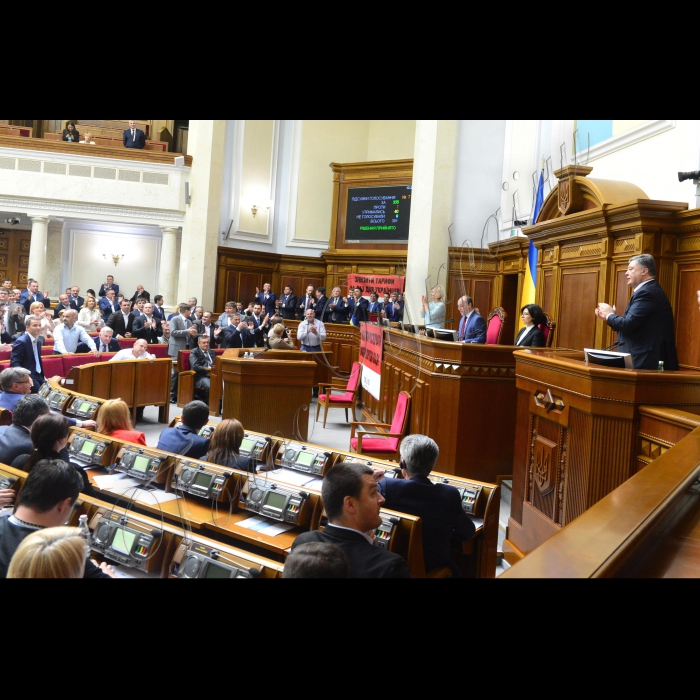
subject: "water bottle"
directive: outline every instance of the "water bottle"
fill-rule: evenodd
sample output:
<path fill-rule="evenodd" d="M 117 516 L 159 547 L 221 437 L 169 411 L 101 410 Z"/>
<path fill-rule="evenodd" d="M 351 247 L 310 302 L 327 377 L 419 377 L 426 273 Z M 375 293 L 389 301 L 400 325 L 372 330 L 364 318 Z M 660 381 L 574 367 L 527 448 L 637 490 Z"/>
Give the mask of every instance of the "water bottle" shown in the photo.
<path fill-rule="evenodd" d="M 88 524 L 88 515 L 79 515 L 79 522 L 78 526 L 80 531 L 80 535 L 85 538 L 87 545 L 87 549 L 86 558 L 89 558 L 90 554 L 91 544 L 91 535 Z"/>
<path fill-rule="evenodd" d="M 664 363 L 663 361 L 659 361 L 658 367 L 658 371 L 661 372 L 665 371 L 664 370 Z"/>

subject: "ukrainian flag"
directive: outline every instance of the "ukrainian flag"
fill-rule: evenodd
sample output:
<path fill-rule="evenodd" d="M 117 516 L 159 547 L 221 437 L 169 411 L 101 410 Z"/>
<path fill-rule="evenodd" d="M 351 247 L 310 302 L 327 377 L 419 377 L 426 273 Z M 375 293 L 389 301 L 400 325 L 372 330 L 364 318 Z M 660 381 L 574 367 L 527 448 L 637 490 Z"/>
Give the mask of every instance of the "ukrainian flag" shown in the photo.
<path fill-rule="evenodd" d="M 527 304 L 535 303 L 536 295 L 536 278 L 537 272 L 538 252 L 532 240 L 530 240 L 523 290 L 521 300 L 521 307 Z M 532 219 L 532 226 L 536 223 L 540 211 L 543 205 L 544 196 L 543 193 L 544 186 L 543 171 L 542 169 L 540 176 Z M 520 325 L 522 328 L 524 325 L 521 318 Z"/>

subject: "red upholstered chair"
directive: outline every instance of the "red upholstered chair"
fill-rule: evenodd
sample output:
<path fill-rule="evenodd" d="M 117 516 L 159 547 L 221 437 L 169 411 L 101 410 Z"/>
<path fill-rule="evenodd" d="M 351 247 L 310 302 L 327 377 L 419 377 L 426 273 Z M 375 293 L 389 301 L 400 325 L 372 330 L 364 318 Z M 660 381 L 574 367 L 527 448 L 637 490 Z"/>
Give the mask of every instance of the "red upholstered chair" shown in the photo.
<path fill-rule="evenodd" d="M 9 351 L 0 351 L 0 361 L 2 361 L 9 360 L 11 356 L 11 350 L 7 350 Z"/>
<path fill-rule="evenodd" d="M 549 348 L 552 344 L 553 340 L 554 332 L 556 325 L 551 316 L 545 312 L 543 313 L 547 321 L 539 324 L 538 323 L 538 328 L 542 331 L 545 338 L 545 347 Z"/>
<path fill-rule="evenodd" d="M 485 344 L 492 345 L 496 345 L 500 344 L 500 340 L 503 327 L 507 313 L 500 307 L 496 307 L 488 314 L 486 338 Z"/>
<path fill-rule="evenodd" d="M 363 454 L 377 458 L 399 461 L 399 445 L 407 430 L 411 397 L 408 392 L 400 392 L 398 398 L 392 424 L 351 422 L 351 428 L 350 451 L 359 454 Z M 357 426 L 363 425 L 389 429 L 388 433 L 381 433 L 356 430 Z"/>
<path fill-rule="evenodd" d="M 316 416 L 316 421 L 318 421 L 319 413 L 322 405 L 324 408 L 324 414 L 323 427 L 326 428 L 326 423 L 327 413 L 329 408 L 344 408 L 345 412 L 346 422 L 348 422 L 348 408 L 352 408 L 354 418 L 354 409 L 360 385 L 361 371 L 361 364 L 358 362 L 354 362 L 351 369 L 349 380 L 345 386 L 341 386 L 325 384 L 319 384 L 319 391 Z M 336 395 L 330 392 L 338 392 Z"/>
<path fill-rule="evenodd" d="M 163 344 L 152 344 L 154 345 L 149 345 L 148 350 L 149 353 L 155 355 L 155 357 L 159 359 L 163 359 L 168 357 L 167 350 L 169 345 Z"/>
<path fill-rule="evenodd" d="M 42 364 L 45 377 L 49 378 L 55 376 L 65 377 L 63 361 L 63 357 L 60 355 L 53 355 L 55 356 L 42 357 Z"/>
<path fill-rule="evenodd" d="M 117 340 L 119 344 L 122 349 L 131 348 L 132 348 L 137 339 L 138 338 L 121 338 Z"/>

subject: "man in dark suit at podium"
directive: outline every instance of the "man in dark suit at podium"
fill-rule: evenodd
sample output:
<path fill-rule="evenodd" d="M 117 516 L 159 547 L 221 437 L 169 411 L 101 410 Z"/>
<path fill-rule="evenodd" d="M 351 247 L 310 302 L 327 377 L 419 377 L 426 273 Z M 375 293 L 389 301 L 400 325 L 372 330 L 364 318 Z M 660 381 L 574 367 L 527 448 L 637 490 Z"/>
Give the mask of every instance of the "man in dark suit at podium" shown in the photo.
<path fill-rule="evenodd" d="M 136 124 L 135 120 L 129 120 L 129 129 L 125 130 L 123 134 L 123 143 L 124 147 L 129 148 L 141 149 L 145 148 L 146 142 L 146 138 L 145 133 L 141 130 L 136 128 Z"/>
<path fill-rule="evenodd" d="M 653 255 L 641 254 L 630 259 L 626 275 L 629 285 L 634 291 L 622 316 L 615 315 L 616 307 L 600 302 L 595 312 L 597 316 L 603 320 L 618 333 L 618 344 L 617 351 L 630 353 L 634 369 L 657 370 L 661 360 L 664 364 L 664 370 L 678 370 L 679 366 L 675 343 L 673 312 L 668 298 L 656 279 L 656 267 Z"/>

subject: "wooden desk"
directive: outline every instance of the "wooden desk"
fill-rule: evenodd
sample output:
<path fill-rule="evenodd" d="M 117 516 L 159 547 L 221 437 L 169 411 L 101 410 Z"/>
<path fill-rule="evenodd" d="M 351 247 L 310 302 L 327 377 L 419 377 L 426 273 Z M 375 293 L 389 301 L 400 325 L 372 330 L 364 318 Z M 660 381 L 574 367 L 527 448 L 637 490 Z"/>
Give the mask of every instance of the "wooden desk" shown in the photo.
<path fill-rule="evenodd" d="M 637 437 L 641 405 L 679 407 L 686 411 L 700 408 L 700 373 L 693 371 L 660 373 L 656 371 L 611 369 L 596 365 L 585 365 L 582 352 L 549 350 L 531 351 L 515 351 L 517 382 L 517 412 L 511 513 L 504 551 L 508 561 L 515 561 L 533 550 L 619 486 L 637 472 Z"/>

